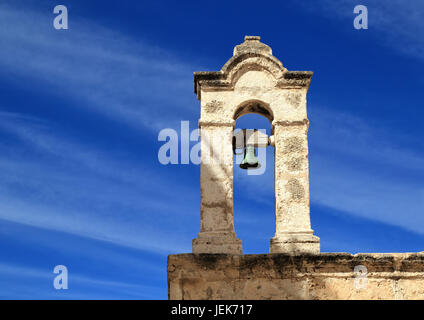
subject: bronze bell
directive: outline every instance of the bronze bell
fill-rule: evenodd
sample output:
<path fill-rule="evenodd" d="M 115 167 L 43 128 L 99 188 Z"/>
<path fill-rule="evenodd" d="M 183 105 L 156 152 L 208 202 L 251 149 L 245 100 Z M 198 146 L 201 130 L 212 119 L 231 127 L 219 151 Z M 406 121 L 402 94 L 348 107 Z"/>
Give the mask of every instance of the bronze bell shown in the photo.
<path fill-rule="evenodd" d="M 260 166 L 260 164 L 256 156 L 256 151 L 254 146 L 249 145 L 245 147 L 244 154 L 244 158 L 240 164 L 240 168 L 244 169 L 259 168 Z"/>

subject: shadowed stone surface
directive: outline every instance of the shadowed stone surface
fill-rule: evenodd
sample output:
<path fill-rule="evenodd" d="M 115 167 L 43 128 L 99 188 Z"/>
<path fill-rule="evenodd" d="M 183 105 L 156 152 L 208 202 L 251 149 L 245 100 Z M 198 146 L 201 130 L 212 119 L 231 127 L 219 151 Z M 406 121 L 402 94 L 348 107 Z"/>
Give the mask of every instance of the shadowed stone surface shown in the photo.
<path fill-rule="evenodd" d="M 306 254 L 299 255 L 281 254 L 238 255 L 222 254 L 189 254 L 169 255 L 168 260 L 168 288 L 169 300 L 182 299 L 186 300 L 197 299 L 212 299 L 216 300 L 233 299 L 424 299 L 424 252 L 415 253 L 362 254 L 334 253 Z M 354 272 L 354 268 L 360 264 L 367 268 L 366 287 L 357 289 L 355 284 L 358 274 Z"/>

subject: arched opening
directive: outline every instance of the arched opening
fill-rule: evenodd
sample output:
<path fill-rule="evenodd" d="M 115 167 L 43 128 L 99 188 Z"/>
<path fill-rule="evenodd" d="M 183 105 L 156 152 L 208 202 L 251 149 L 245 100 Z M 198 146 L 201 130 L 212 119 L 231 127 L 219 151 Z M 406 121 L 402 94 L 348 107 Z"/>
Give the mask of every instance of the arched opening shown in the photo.
<path fill-rule="evenodd" d="M 254 100 L 250 100 L 243 103 L 237 108 L 236 109 L 234 114 L 233 119 L 237 121 L 237 119 L 238 119 L 244 115 L 249 114 L 256 114 L 261 115 L 267 119 L 268 119 L 271 124 L 274 118 L 272 110 L 270 109 L 269 105 L 259 100 L 252 99 Z"/>
<path fill-rule="evenodd" d="M 239 165 L 243 158 L 243 155 L 234 155 L 233 163 L 234 167 L 233 173 L 234 177 L 233 188 L 234 210 L 234 225 L 237 236 L 243 241 L 243 252 L 247 254 L 252 253 L 269 253 L 269 239 L 274 235 L 275 229 L 275 203 L 274 172 L 274 147 L 269 146 L 266 148 L 257 148 L 257 157 L 261 164 L 261 168 L 245 170 L 240 168 Z M 251 101 L 241 105 L 236 111 L 234 118 L 236 120 L 235 133 L 242 129 L 258 129 L 270 136 L 272 132 L 271 124 L 273 116 L 271 110 L 263 103 L 256 101 Z"/>

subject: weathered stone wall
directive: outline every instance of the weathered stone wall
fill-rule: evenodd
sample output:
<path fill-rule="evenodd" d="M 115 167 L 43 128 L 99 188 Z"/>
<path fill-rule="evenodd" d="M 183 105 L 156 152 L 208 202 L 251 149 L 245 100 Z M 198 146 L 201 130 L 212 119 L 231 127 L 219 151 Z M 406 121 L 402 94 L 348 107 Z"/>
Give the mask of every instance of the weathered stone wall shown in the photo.
<path fill-rule="evenodd" d="M 282 254 L 240 255 L 218 254 L 186 254 L 172 255 L 168 257 L 168 285 L 169 299 L 214 299 L 218 300 L 231 299 L 366 299 L 424 299 L 424 252 L 418 253 L 363 254 L 352 255 L 347 253 L 329 253 L 294 255 Z M 360 264 L 367 268 L 366 288 L 357 289 L 355 285 L 356 274 L 353 269 Z"/>

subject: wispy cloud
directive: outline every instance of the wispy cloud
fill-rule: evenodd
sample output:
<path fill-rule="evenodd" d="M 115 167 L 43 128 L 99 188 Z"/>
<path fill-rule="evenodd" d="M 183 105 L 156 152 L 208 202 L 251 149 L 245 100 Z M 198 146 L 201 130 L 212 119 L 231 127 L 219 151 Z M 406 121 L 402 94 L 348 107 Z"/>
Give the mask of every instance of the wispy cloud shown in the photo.
<path fill-rule="evenodd" d="M 21 143 L 10 148 L 3 146 L 0 158 L 0 218 L 10 221 L 69 233 L 150 251 L 168 253 L 188 250 L 186 242 L 177 234 L 167 233 L 165 238 L 160 230 L 168 226 L 171 230 L 181 218 L 182 213 L 187 216 L 188 208 L 197 215 L 197 206 L 193 203 L 188 205 L 181 194 L 192 194 L 191 189 L 180 185 L 174 185 L 174 192 L 170 195 L 168 191 L 173 184 L 172 180 L 152 170 L 146 170 L 146 164 L 139 164 L 117 159 L 109 154 L 93 149 L 59 135 L 56 131 L 52 134 L 48 123 L 12 114 L 2 115 L 0 117 L 0 131 L 6 132 L 16 138 L 21 139 Z M 170 201 L 164 202 L 164 197 Z"/>
<path fill-rule="evenodd" d="M 42 295 L 34 295 L 34 292 L 25 292 L 25 287 L 17 291 L 15 297 L 17 296 L 21 299 L 66 298 L 67 299 L 82 299 L 93 298 L 93 294 L 85 294 L 84 291 L 88 291 L 90 287 L 98 292 L 105 290 L 111 293 L 115 298 L 121 296 L 129 296 L 135 299 L 139 299 L 148 298 L 150 293 L 161 290 L 158 287 L 146 285 L 108 280 L 75 273 L 71 270 L 68 270 L 68 282 L 69 286 L 67 290 L 63 291 L 53 289 L 53 280 L 56 275 L 50 270 L 29 267 L 11 264 L 0 263 L 0 273 L 1 277 L 18 278 L 28 281 L 35 281 L 42 285 L 42 289 L 49 286 L 46 284 L 51 284 L 51 290 L 43 290 Z M 10 290 L 14 291 L 20 288 L 8 288 L 4 287 L 0 289 L 0 296 L 6 297 L 10 294 Z M 101 296 L 105 296 L 105 292 L 102 292 Z"/>
<path fill-rule="evenodd" d="M 124 121 L 136 128 L 143 127 L 156 131 L 170 125 L 175 120 L 180 120 L 185 111 L 194 112 L 197 105 L 192 92 L 192 72 L 195 68 L 157 47 L 148 44 L 139 39 L 133 39 L 98 25 L 74 18 L 71 29 L 64 32 L 57 31 L 51 26 L 52 13 L 39 13 L 28 8 L 23 12 L 5 4 L 0 4 L 0 38 L 2 50 L 0 52 L 0 65 L 2 72 L 12 76 L 10 80 L 19 79 L 19 85 L 31 86 L 41 91 L 49 90 L 50 94 L 68 98 L 76 108 L 89 108 L 118 121 Z M 180 112 L 164 112 L 170 109 Z"/>
<path fill-rule="evenodd" d="M 389 124 L 382 124 L 381 120 L 370 123 L 370 120 L 365 120 L 351 114 L 338 111 L 333 108 L 328 108 L 317 105 L 311 105 L 309 109 L 309 115 L 311 122 L 309 133 L 314 149 L 318 149 L 322 152 L 328 151 L 328 155 L 332 156 L 335 154 L 344 155 L 354 160 L 358 158 L 375 164 L 396 166 L 399 169 L 415 171 L 416 174 L 423 174 L 422 168 L 424 163 L 423 155 L 424 145 L 423 141 L 417 137 L 412 136 L 399 128 L 394 128 Z"/>
<path fill-rule="evenodd" d="M 311 201 L 360 216 L 395 225 L 420 233 L 424 233 L 424 188 L 422 182 L 424 175 L 424 158 L 422 141 L 396 130 L 388 131 L 382 128 L 376 123 L 371 124 L 354 116 L 315 106 L 310 116 L 311 120 L 310 141 L 312 148 L 310 173 L 311 183 Z"/>
<path fill-rule="evenodd" d="M 424 15 L 424 2 L 420 0 L 412 0 L 408 1 L 398 0 L 381 1 L 377 0 L 369 0 L 361 2 L 354 0 L 325 0 L 317 2 L 312 1 L 304 2 L 298 2 L 305 10 L 325 16 L 329 19 L 340 19 L 353 21 L 354 16 L 353 9 L 356 5 L 361 4 L 366 5 L 368 9 L 369 30 L 377 31 L 374 35 L 376 42 L 392 48 L 403 54 L 409 55 L 422 60 L 424 56 L 424 22 L 422 18 Z"/>

